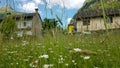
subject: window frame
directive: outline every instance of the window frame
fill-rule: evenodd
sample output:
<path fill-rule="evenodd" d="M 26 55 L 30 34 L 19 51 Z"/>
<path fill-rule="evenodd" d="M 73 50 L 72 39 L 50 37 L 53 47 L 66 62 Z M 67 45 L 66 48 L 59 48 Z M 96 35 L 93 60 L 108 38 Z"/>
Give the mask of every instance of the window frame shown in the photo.
<path fill-rule="evenodd" d="M 27 22 L 26 21 L 22 24 L 25 26 L 27 26 Z"/>
<path fill-rule="evenodd" d="M 90 19 L 83 19 L 83 26 L 87 26 L 90 25 Z"/>
<path fill-rule="evenodd" d="M 113 17 L 106 17 L 106 23 L 113 23 Z"/>

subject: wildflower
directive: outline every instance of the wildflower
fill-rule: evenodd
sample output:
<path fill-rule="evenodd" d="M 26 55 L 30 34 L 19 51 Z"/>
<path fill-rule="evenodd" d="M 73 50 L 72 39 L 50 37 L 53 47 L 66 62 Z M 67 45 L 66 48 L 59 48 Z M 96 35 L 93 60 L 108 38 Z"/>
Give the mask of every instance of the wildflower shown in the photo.
<path fill-rule="evenodd" d="M 63 58 L 59 58 L 61 59 L 57 59 L 59 60 L 58 63 L 63 63 L 64 59 Z"/>
<path fill-rule="evenodd" d="M 37 68 L 37 65 L 35 65 L 32 63 L 30 63 L 30 67 L 33 68 Z"/>
<path fill-rule="evenodd" d="M 28 65 L 32 68 L 37 68 L 38 66 L 37 67 L 39 60 L 36 60 L 34 61 Z"/>
<path fill-rule="evenodd" d="M 61 54 L 60 57 L 58 60 L 59 60 L 58 63 L 63 63 L 64 59 L 65 60 Z"/>
<path fill-rule="evenodd" d="M 59 57 L 64 57 L 61 55 L 59 55 Z"/>
<path fill-rule="evenodd" d="M 36 60 L 35 63 L 38 63 L 40 61 Z"/>
<path fill-rule="evenodd" d="M 33 56 L 28 56 L 28 58 L 33 58 Z"/>
<path fill-rule="evenodd" d="M 48 50 L 52 50 L 52 48 L 48 48 Z"/>
<path fill-rule="evenodd" d="M 74 48 L 74 51 L 77 52 L 81 52 L 83 50 L 79 48 Z"/>
<path fill-rule="evenodd" d="M 76 60 L 72 60 L 73 64 L 75 61 Z"/>
<path fill-rule="evenodd" d="M 70 64 L 66 63 L 65 66 L 68 66 Z"/>
<path fill-rule="evenodd" d="M 53 64 L 44 64 L 43 68 L 50 68 L 54 66 Z"/>
<path fill-rule="evenodd" d="M 74 63 L 74 65 L 77 65 L 77 63 Z"/>
<path fill-rule="evenodd" d="M 86 60 L 90 59 L 90 56 L 89 56 L 82 57 Z"/>
<path fill-rule="evenodd" d="M 27 62 L 28 61 L 30 60 L 28 59 L 23 59 L 23 61 Z"/>
<path fill-rule="evenodd" d="M 53 53 L 55 51 L 50 51 L 50 53 Z"/>
<path fill-rule="evenodd" d="M 95 67 L 93 68 L 97 68 L 99 67 Z"/>
<path fill-rule="evenodd" d="M 14 38 L 13 39 L 12 35 L 10 39 L 13 40 Z"/>
<path fill-rule="evenodd" d="M 30 63 L 29 66 L 32 67 L 33 67 L 32 63 Z"/>
<path fill-rule="evenodd" d="M 24 40 L 22 45 L 24 46 L 29 44 L 29 42 L 25 41 Z"/>
<path fill-rule="evenodd" d="M 45 54 L 40 56 L 38 57 L 40 58 L 49 58 L 49 55 Z"/>
<path fill-rule="evenodd" d="M 10 51 L 12 52 L 8 51 L 9 54 L 14 54 L 18 52 L 16 51 Z"/>
<path fill-rule="evenodd" d="M 14 63 L 9 63 L 12 65 L 14 65 Z"/>
<path fill-rule="evenodd" d="M 43 44 L 40 43 L 35 44 L 39 46 Z"/>
<path fill-rule="evenodd" d="M 16 64 L 18 65 L 20 63 L 17 62 Z"/>

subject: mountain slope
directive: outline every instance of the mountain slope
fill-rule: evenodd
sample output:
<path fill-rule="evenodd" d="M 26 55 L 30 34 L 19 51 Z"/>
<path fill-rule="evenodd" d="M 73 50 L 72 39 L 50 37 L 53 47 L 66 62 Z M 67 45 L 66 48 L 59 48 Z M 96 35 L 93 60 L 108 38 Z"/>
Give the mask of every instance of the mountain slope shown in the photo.
<path fill-rule="evenodd" d="M 100 0 L 85 0 L 84 5 L 83 4 L 82 8 L 80 8 L 81 11 L 89 9 L 101 9 L 101 4 Z M 120 8 L 120 0 L 103 0 L 104 8 Z"/>

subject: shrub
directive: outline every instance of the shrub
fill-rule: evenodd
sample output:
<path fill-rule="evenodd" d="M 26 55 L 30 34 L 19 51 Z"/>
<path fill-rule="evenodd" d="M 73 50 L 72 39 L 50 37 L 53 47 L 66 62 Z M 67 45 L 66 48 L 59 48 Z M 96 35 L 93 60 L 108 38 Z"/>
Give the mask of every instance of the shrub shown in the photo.
<path fill-rule="evenodd" d="M 0 31 L 5 38 L 8 38 L 12 36 L 16 30 L 17 26 L 16 24 L 16 20 L 14 19 L 10 16 L 9 16 L 4 19 L 3 20 L 0 26 Z"/>

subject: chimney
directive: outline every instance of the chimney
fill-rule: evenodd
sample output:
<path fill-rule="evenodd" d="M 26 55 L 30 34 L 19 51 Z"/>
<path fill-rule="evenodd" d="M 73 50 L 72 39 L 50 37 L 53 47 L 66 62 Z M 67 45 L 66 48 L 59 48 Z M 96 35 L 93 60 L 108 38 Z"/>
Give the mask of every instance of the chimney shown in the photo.
<path fill-rule="evenodd" d="M 38 13 L 38 8 L 37 9 L 36 7 L 35 12 Z"/>

